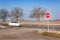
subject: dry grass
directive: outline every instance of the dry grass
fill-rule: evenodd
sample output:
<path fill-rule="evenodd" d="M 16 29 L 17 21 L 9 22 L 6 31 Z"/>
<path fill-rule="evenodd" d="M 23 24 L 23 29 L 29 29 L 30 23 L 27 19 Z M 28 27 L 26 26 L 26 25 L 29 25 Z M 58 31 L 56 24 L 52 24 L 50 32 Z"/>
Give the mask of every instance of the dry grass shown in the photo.
<path fill-rule="evenodd" d="M 45 32 L 41 33 L 42 35 L 47 36 L 55 37 L 60 38 L 60 34 L 52 32 Z"/>
<path fill-rule="evenodd" d="M 48 22 L 46 21 L 20 21 L 18 22 L 22 24 L 20 25 L 39 25 L 37 26 L 44 25 L 48 25 Z M 60 21 L 50 21 L 50 23 L 49 21 L 50 25 L 55 24 L 59 24 L 60 26 Z M 8 24 L 8 22 L 3 23 L 5 22 L 0 22 L 0 24 Z"/>

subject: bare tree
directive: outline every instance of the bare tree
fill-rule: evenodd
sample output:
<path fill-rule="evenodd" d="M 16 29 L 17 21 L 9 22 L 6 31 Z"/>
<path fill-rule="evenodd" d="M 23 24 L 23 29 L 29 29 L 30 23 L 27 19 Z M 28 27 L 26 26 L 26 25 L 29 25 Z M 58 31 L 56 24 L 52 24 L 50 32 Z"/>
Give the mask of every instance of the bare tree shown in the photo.
<path fill-rule="evenodd" d="M 35 18 L 39 21 L 40 21 L 40 18 L 44 17 L 44 16 L 46 12 L 47 11 L 40 9 L 42 8 L 34 8 L 32 11 L 32 15 L 31 13 L 30 17 Z"/>
<path fill-rule="evenodd" d="M 13 19 L 16 19 L 14 20 L 18 22 L 19 18 L 21 19 L 23 15 L 23 10 L 20 8 L 15 8 L 11 11 L 11 15 Z"/>
<path fill-rule="evenodd" d="M 8 18 L 9 14 L 8 10 L 4 9 L 1 9 L 0 12 L 0 17 L 3 21 L 4 23 L 7 18 Z"/>

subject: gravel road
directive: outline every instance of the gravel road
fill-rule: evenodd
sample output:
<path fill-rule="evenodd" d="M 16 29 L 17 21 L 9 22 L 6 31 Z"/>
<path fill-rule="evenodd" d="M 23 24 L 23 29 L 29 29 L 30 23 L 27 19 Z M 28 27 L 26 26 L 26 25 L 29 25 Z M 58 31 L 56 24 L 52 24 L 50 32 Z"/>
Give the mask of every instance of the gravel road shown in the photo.
<path fill-rule="evenodd" d="M 59 38 L 49 37 L 40 35 L 34 32 L 36 30 L 40 30 L 36 28 L 28 28 L 16 27 L 12 27 L 14 28 L 5 29 L 1 29 L 0 32 L 0 40 L 60 40 Z"/>

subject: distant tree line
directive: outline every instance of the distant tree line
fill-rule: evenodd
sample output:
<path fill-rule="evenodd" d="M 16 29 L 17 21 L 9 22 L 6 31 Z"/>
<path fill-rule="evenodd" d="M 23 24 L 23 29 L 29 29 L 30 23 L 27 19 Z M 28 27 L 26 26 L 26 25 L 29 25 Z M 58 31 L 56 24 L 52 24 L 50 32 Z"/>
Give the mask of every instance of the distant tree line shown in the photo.
<path fill-rule="evenodd" d="M 18 22 L 19 18 L 21 20 L 24 15 L 23 13 L 23 9 L 16 7 L 15 8 L 10 11 L 10 12 L 6 9 L 0 9 L 0 21 L 1 19 L 4 23 L 6 19 L 10 18 L 10 19 Z M 38 20 L 36 21 L 40 21 L 40 18 L 44 17 L 46 12 L 46 9 L 38 8 L 34 8 L 32 11 L 30 16 L 28 17 L 35 18 Z"/>

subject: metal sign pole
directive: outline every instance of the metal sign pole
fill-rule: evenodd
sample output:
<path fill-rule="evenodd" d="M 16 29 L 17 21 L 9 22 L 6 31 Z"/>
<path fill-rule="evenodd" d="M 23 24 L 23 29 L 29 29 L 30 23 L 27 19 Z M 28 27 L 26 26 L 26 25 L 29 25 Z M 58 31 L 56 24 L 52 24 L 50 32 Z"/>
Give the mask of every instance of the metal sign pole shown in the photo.
<path fill-rule="evenodd" d="M 48 33 L 49 31 L 49 19 L 48 21 Z"/>

